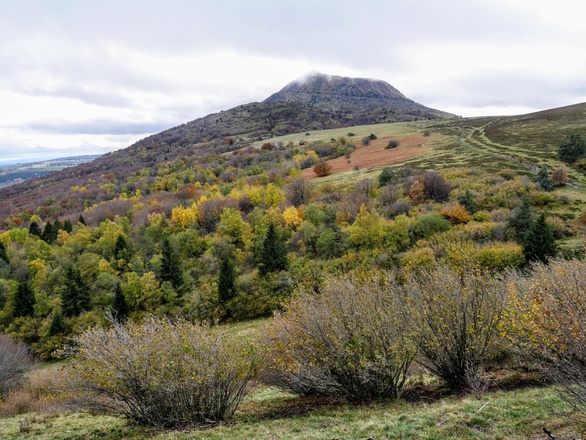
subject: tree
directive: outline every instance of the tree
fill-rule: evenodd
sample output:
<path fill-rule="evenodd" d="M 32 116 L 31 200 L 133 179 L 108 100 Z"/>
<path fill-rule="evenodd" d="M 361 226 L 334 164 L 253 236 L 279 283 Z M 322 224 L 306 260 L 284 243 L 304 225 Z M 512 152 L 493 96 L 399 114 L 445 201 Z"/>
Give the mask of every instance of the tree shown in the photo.
<path fill-rule="evenodd" d="M 69 233 L 71 233 L 73 229 L 73 226 L 70 220 L 68 219 L 66 219 L 63 224 L 63 230 L 64 230 Z"/>
<path fill-rule="evenodd" d="M 302 176 L 298 176 L 291 180 L 288 186 L 285 187 L 285 192 L 287 199 L 290 203 L 296 207 L 303 205 L 308 203 L 311 197 L 312 190 L 312 186 L 309 180 Z"/>
<path fill-rule="evenodd" d="M 536 182 L 546 191 L 552 191 L 555 185 L 554 180 L 553 182 L 550 178 L 549 171 L 546 165 L 543 165 L 539 170 L 538 172 Z"/>
<path fill-rule="evenodd" d="M 516 213 L 507 220 L 508 224 L 514 229 L 516 237 L 518 242 L 522 243 L 523 242 L 528 231 L 533 223 L 534 214 L 532 208 L 528 199 L 525 199 L 523 203 Z"/>
<path fill-rule="evenodd" d="M 538 261 L 546 264 L 549 260 L 557 255 L 558 249 L 554 237 L 552 228 L 547 222 L 543 212 L 531 226 L 526 235 L 525 239 L 525 243 L 523 247 L 525 255 L 528 261 Z"/>
<path fill-rule="evenodd" d="M 31 286 L 28 282 L 20 282 L 18 285 L 17 290 L 14 296 L 13 301 L 13 315 L 15 318 L 20 317 L 33 316 L 35 303 L 36 302 L 34 293 Z"/>
<path fill-rule="evenodd" d="M 117 260 L 123 260 L 127 262 L 132 258 L 132 254 L 127 241 L 123 235 L 119 234 L 116 240 L 114 250 L 114 258 Z"/>
<path fill-rule="evenodd" d="M 225 256 L 221 262 L 218 283 L 218 297 L 220 302 L 224 304 L 236 296 L 235 280 L 236 282 L 236 271 L 234 263 L 231 257 Z"/>
<path fill-rule="evenodd" d="M 259 270 L 262 275 L 265 275 L 272 272 L 288 269 L 288 262 L 287 253 L 284 241 L 280 238 L 275 226 L 272 222 L 269 227 L 263 243 L 261 254 L 261 261 L 259 266 Z"/>
<path fill-rule="evenodd" d="M 83 215 L 80 214 L 80 215 L 78 219 L 78 223 L 85 225 L 87 225 L 87 224 L 83 216 Z"/>
<path fill-rule="evenodd" d="M 172 247 L 168 237 L 164 237 L 162 245 L 162 264 L 160 276 L 161 280 L 170 282 L 174 289 L 178 289 L 182 284 L 182 273 L 179 258 L 177 252 Z"/>
<path fill-rule="evenodd" d="M 383 187 L 394 180 L 395 173 L 392 167 L 384 167 L 381 172 L 378 178 L 378 180 L 379 186 Z"/>
<path fill-rule="evenodd" d="M 29 234 L 34 236 L 41 237 L 42 233 L 42 232 L 38 224 L 38 223 L 33 221 L 33 222 L 30 223 L 29 228 Z"/>
<path fill-rule="evenodd" d="M 577 160 L 585 156 L 586 156 L 586 143 L 579 134 L 572 134 L 565 140 L 561 143 L 558 149 L 558 156 L 561 160 L 569 163 L 573 163 Z"/>
<path fill-rule="evenodd" d="M 112 312 L 114 319 L 118 322 L 122 322 L 126 321 L 128 317 L 129 311 L 128 305 L 120 284 L 118 283 L 115 290 L 112 307 Z"/>
<path fill-rule="evenodd" d="M 80 271 L 73 266 L 69 266 L 66 271 L 65 276 L 65 285 L 61 295 L 63 315 L 67 317 L 75 317 L 91 308 L 91 304 L 89 292 L 89 286 L 83 278 Z"/>
<path fill-rule="evenodd" d="M 3 262 L 9 263 L 9 261 L 8 257 L 6 253 L 6 249 L 5 245 L 1 242 L 0 243 L 0 261 L 5 261 Z"/>
<path fill-rule="evenodd" d="M 67 326 L 62 314 L 57 312 L 58 313 L 54 313 L 48 332 L 48 337 L 59 335 L 65 333 L 67 329 Z"/>
<path fill-rule="evenodd" d="M 41 237 L 41 239 L 50 244 L 54 242 L 53 226 L 51 222 L 50 221 L 45 224 Z"/>

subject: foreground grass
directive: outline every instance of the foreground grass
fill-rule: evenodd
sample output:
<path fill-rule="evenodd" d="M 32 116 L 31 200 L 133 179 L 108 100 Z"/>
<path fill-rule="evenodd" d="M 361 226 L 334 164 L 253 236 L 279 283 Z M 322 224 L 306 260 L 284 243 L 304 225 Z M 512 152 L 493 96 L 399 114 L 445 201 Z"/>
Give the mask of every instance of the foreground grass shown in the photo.
<path fill-rule="evenodd" d="M 297 398 L 270 388 L 264 388 L 257 391 L 243 404 L 234 421 L 205 430 L 161 432 L 129 426 L 121 418 L 75 414 L 51 416 L 25 415 L 0 420 L 0 438 L 8 440 L 25 438 L 46 439 L 135 439 L 150 438 L 158 440 L 238 439 L 377 439 L 510 439 L 547 438 L 541 429 L 545 426 L 558 436 L 575 437 L 580 435 L 579 428 L 572 420 L 573 410 L 559 397 L 553 388 L 530 388 L 512 391 L 499 391 L 486 394 L 480 398 L 451 396 L 432 403 L 397 401 L 355 406 L 317 399 Z"/>

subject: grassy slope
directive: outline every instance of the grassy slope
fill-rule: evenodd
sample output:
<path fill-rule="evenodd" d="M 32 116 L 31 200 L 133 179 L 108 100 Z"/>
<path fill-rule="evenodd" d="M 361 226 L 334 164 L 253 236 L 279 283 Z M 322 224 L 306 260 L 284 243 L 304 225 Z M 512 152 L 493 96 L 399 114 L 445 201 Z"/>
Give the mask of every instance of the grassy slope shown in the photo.
<path fill-rule="evenodd" d="M 536 168 L 546 164 L 551 169 L 564 165 L 557 157 L 558 144 L 569 135 L 575 133 L 586 135 L 586 103 L 526 115 L 499 117 L 488 117 L 369 125 L 288 135 L 271 139 L 271 142 L 290 142 L 325 140 L 346 136 L 350 132 L 354 132 L 356 141 L 372 133 L 380 137 L 391 137 L 399 139 L 429 130 L 433 135 L 442 134 L 439 139 L 429 144 L 431 151 L 401 164 L 421 169 L 433 170 L 462 167 L 478 167 L 494 172 L 507 168 L 528 174 L 534 174 Z M 369 170 L 347 172 L 342 175 L 333 175 L 320 180 L 321 182 L 352 181 L 369 176 L 375 176 L 380 171 L 380 167 Z M 586 186 L 586 176 L 570 168 L 572 182 L 582 187 Z M 259 146 L 267 140 L 257 143 Z"/>
<path fill-rule="evenodd" d="M 542 427 L 546 427 L 558 435 L 577 435 L 579 428 L 571 422 L 572 411 L 551 388 L 529 388 L 511 392 L 499 391 L 485 394 L 478 399 L 470 397 L 448 397 L 432 403 L 385 402 L 359 406 L 344 405 L 297 398 L 271 389 L 263 388 L 254 393 L 242 406 L 233 422 L 205 430 L 189 430 L 178 432 L 157 432 L 146 429 L 126 426 L 124 420 L 112 417 L 77 414 L 54 416 L 42 416 L 26 415 L 0 420 L 0 438 L 7 440 L 26 438 L 45 439 L 141 439 L 146 437 L 158 440 L 233 439 L 358 439 L 374 438 L 378 439 L 514 439 L 543 438 Z M 30 432 L 21 432 L 21 426 L 29 426 Z"/>

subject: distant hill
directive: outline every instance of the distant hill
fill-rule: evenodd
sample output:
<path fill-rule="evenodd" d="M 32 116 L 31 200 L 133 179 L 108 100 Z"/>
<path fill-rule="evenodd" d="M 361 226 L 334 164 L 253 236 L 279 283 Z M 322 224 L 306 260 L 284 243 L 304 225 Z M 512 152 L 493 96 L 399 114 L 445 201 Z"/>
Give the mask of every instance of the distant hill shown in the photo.
<path fill-rule="evenodd" d="M 59 158 L 27 163 L 20 163 L 0 166 L 0 187 L 10 186 L 32 178 L 43 176 L 54 171 L 59 171 L 65 168 L 71 167 L 90 162 L 101 155 L 84 155 L 78 156 Z"/>

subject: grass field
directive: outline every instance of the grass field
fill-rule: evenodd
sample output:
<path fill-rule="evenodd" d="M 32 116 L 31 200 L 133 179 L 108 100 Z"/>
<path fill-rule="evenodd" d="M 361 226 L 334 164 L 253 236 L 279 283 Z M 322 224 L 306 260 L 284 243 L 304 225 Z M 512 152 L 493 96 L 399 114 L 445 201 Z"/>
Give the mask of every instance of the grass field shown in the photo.
<path fill-rule="evenodd" d="M 123 419 L 79 413 L 56 415 L 41 415 L 29 414 L 0 420 L 0 438 L 7 440 L 30 438 L 42 440 L 57 439 L 137 439 L 149 438 L 159 440 L 229 439 L 233 440 L 266 439 L 377 439 L 539 439 L 546 438 L 541 428 L 546 427 L 560 437 L 574 438 L 581 435 L 579 424 L 573 420 L 573 411 L 557 394 L 553 388 L 528 388 L 511 391 L 498 391 L 487 393 L 477 398 L 466 396 L 450 396 L 428 403 L 423 395 L 420 401 L 408 402 L 403 400 L 354 406 L 316 398 L 298 398 L 270 388 L 259 388 L 244 402 L 233 421 L 206 429 L 162 432 L 144 428 L 128 426 Z"/>

